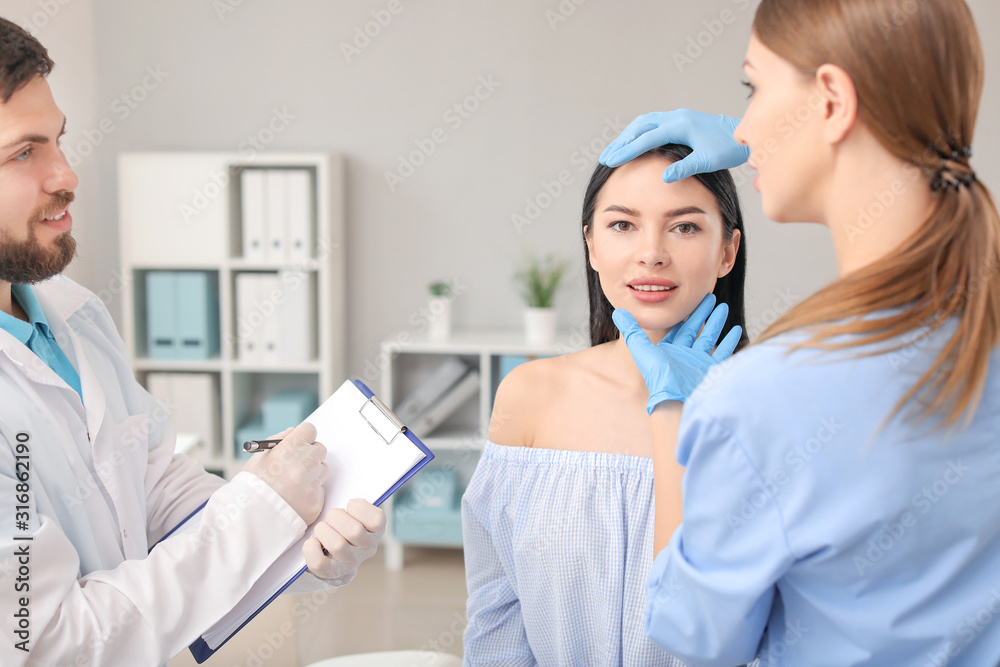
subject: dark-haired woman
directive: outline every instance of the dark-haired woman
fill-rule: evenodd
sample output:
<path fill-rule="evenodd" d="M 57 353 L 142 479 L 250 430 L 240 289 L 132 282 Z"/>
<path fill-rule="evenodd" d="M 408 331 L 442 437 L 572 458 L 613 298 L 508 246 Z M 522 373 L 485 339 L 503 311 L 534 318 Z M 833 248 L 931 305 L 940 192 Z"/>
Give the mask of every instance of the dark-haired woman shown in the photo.
<path fill-rule="evenodd" d="M 679 433 L 666 427 L 680 404 L 667 400 L 652 412 L 657 469 L 657 513 L 683 513 L 682 526 L 657 535 L 658 554 L 649 579 L 647 630 L 659 645 L 696 665 L 731 665 L 759 656 L 763 664 L 796 666 L 895 665 L 974 667 L 1000 664 L 1000 304 L 1000 220 L 990 192 L 971 169 L 971 147 L 983 81 L 983 57 L 972 15 L 963 0 L 762 0 L 743 68 L 753 98 L 734 136 L 749 151 L 766 214 L 777 222 L 814 221 L 829 227 L 840 273 L 838 279 L 795 307 L 743 352 L 718 367 L 684 404 Z M 615 164 L 673 134 L 676 116 L 642 116 L 603 157 Z M 647 380 L 689 352 L 651 344 L 639 334 L 625 335 Z M 700 162 L 720 167 L 716 156 L 740 148 L 721 133 L 722 141 L 691 141 Z M 672 482 L 678 478 L 673 447 L 684 472 L 683 499 Z M 704 138 L 713 124 L 685 113 Z"/>
<path fill-rule="evenodd" d="M 654 479 L 647 388 L 610 317 L 615 307 L 628 309 L 648 336 L 657 341 L 681 321 L 704 322 L 716 299 L 728 302 L 729 335 L 718 346 L 725 357 L 741 342 L 746 248 L 742 220 L 733 180 L 724 170 L 656 188 L 647 187 L 666 167 L 691 152 L 685 147 L 667 145 L 619 168 L 597 167 L 585 195 L 582 228 L 590 297 L 592 348 L 519 366 L 504 379 L 496 395 L 488 442 L 463 501 L 463 527 L 469 600 L 464 652 L 467 665 L 677 666 L 683 664 L 645 637 L 643 584 L 652 562 Z M 724 307 L 715 316 L 727 317 Z"/>

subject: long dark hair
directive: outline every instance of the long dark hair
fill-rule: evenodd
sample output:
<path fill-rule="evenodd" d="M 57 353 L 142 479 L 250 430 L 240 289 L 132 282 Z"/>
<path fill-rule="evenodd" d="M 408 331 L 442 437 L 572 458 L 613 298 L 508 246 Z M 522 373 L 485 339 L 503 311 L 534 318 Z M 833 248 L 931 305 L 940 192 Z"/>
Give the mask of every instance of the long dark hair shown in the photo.
<path fill-rule="evenodd" d="M 718 303 L 726 303 L 729 307 L 729 314 L 723 331 L 723 335 L 735 325 L 740 325 L 744 329 L 737 350 L 749 343 L 745 321 L 744 302 L 744 288 L 746 269 L 747 244 L 741 208 L 734 181 L 728 170 L 723 170 L 694 176 L 714 197 L 722 219 L 724 240 L 728 243 L 733 239 L 733 229 L 740 230 L 740 243 L 733 267 L 727 275 L 718 279 L 714 291 Z M 598 345 L 618 338 L 620 334 L 612 320 L 613 307 L 602 290 L 598 274 L 591 265 L 585 236 L 588 229 L 592 229 L 597 197 L 614 169 L 598 164 L 585 191 L 582 218 L 584 237 L 584 250 L 589 299 L 591 346 Z M 649 154 L 677 161 L 691 153 L 690 147 L 674 144 L 668 144 L 652 150 Z"/>

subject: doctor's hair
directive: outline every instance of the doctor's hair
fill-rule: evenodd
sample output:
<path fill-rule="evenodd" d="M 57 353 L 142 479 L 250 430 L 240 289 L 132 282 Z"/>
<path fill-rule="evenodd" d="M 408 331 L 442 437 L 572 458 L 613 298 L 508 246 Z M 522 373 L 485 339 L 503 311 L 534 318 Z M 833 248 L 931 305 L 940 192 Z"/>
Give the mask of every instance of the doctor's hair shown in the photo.
<path fill-rule="evenodd" d="M 733 240 L 733 230 L 740 230 L 740 243 L 733 267 L 725 276 L 718 278 L 713 292 L 719 303 L 727 303 L 729 311 L 723 330 L 723 335 L 736 325 L 742 326 L 742 334 L 736 350 L 741 349 L 749 343 L 745 319 L 744 290 L 746 270 L 747 242 L 742 213 L 735 183 L 728 169 L 693 176 L 712 194 L 722 219 L 724 240 L 727 244 Z M 588 290 L 591 346 L 595 346 L 619 338 L 620 334 L 612 319 L 614 308 L 603 292 L 598 274 L 591 265 L 586 238 L 592 229 L 597 199 L 606 182 L 615 169 L 598 163 L 585 191 L 582 215 L 585 268 Z M 692 152 L 691 147 L 675 144 L 668 144 L 654 149 L 643 155 L 664 157 L 674 162 L 681 160 Z"/>
<path fill-rule="evenodd" d="M 912 400 L 904 418 L 921 422 L 939 413 L 945 417 L 938 427 L 953 426 L 965 415 L 965 426 L 971 421 L 983 393 L 991 352 L 1000 339 L 1000 218 L 989 189 L 974 176 L 969 159 L 985 74 L 980 39 L 970 11 L 964 0 L 762 0 L 753 23 L 753 33 L 767 47 L 811 79 L 822 64 L 839 65 L 851 78 L 856 89 L 859 119 L 889 153 L 908 164 L 915 182 L 934 191 L 933 205 L 917 231 L 886 258 L 844 276 L 791 309 L 760 336 L 760 342 L 793 330 L 806 330 L 812 336 L 796 347 L 839 349 L 885 343 L 876 354 L 909 346 L 954 317 L 958 325 L 931 365 L 894 407 L 891 418 Z M 887 308 L 895 311 L 878 317 L 870 316 Z M 951 174 L 942 189 L 941 174 Z M 853 333 L 847 341 L 831 339 Z"/>
<path fill-rule="evenodd" d="M 50 73 L 54 65 L 44 46 L 24 29 L 11 21 L 0 17 L 0 102 L 5 104 L 17 90 L 38 76 L 45 77 Z"/>

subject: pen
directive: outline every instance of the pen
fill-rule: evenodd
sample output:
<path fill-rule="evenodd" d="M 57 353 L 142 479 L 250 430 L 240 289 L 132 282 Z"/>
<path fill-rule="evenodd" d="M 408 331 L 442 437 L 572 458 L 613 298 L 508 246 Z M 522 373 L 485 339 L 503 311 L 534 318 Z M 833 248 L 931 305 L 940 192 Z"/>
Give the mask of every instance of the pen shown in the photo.
<path fill-rule="evenodd" d="M 261 452 L 272 448 L 282 441 L 278 439 L 263 439 L 261 440 L 252 440 L 243 443 L 244 452 L 249 453 Z"/>

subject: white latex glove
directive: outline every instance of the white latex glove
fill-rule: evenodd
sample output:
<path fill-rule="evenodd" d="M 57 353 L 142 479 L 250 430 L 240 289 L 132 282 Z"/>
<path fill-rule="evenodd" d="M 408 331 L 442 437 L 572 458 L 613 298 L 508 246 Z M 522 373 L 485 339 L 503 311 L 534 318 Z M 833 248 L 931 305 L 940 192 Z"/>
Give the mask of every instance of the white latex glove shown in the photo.
<path fill-rule="evenodd" d="M 308 525 L 318 517 L 325 501 L 325 491 L 322 486 L 329 473 L 325 460 L 327 453 L 326 447 L 315 441 L 316 431 L 314 425 L 304 422 L 297 427 L 269 439 L 283 438 L 281 442 L 273 448 L 262 453 L 254 454 L 242 469 L 257 476 L 266 483 L 290 505 Z"/>
<path fill-rule="evenodd" d="M 347 509 L 334 508 L 329 511 L 323 521 L 316 524 L 313 534 L 303 545 L 303 551 L 309 572 L 320 578 L 337 580 L 338 585 L 348 583 L 355 575 L 360 564 L 375 554 L 380 540 L 385 531 L 386 517 L 382 509 L 362 499 L 354 499 L 348 502 Z"/>

